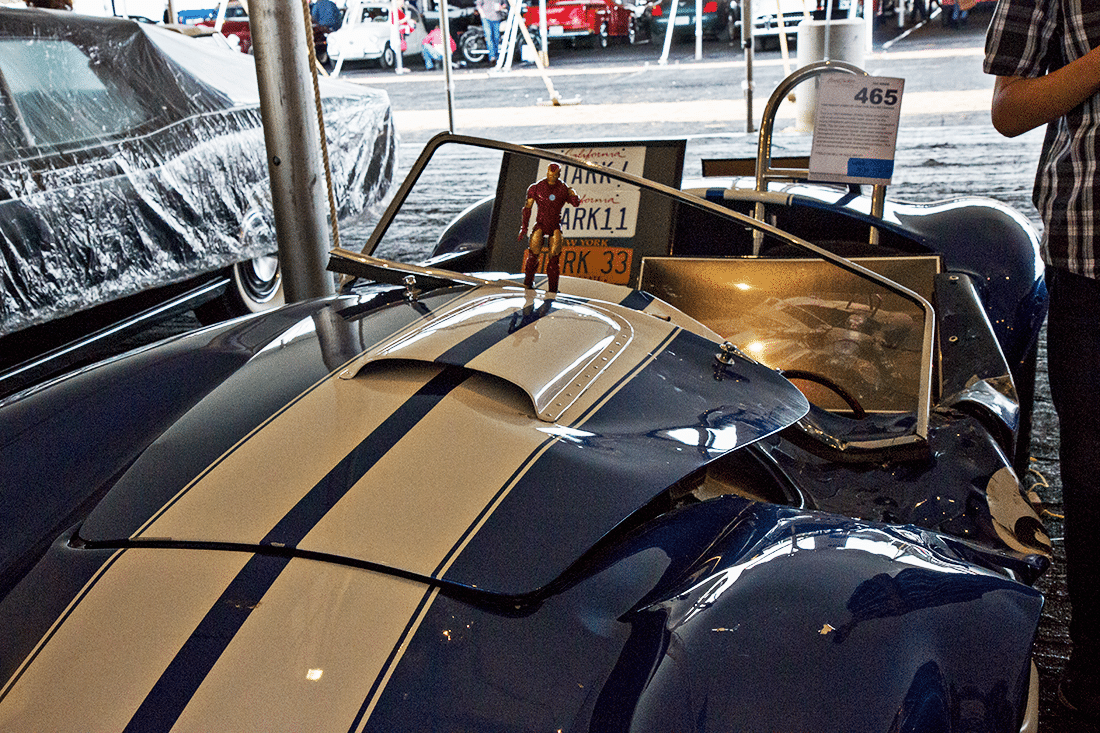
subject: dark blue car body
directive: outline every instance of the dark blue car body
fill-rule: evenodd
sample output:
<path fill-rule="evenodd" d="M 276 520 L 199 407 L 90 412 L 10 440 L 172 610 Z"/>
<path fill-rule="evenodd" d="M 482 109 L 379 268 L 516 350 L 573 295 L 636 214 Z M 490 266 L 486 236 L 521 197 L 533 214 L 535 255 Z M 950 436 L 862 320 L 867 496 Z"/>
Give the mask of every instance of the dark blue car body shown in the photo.
<path fill-rule="evenodd" d="M 1005 271 L 949 247 L 935 276 L 935 376 L 931 411 L 823 407 L 791 384 L 797 376 L 749 357 L 710 326 L 640 288 L 565 277 L 557 295 L 491 271 L 516 255 L 513 192 L 545 160 L 578 165 L 557 153 L 443 135 L 428 147 L 459 141 L 503 152 L 497 197 L 453 221 L 432 255 L 462 273 L 335 251 L 331 267 L 366 284 L 345 282 L 344 292 L 176 337 L 0 401 L 3 526 L 18 528 L 0 555 L 0 728 L 168 730 L 223 728 L 401 731 L 1016 731 L 1033 720 L 1037 684 L 1031 649 L 1043 601 L 1032 585 L 1049 564 L 1049 545 L 1012 469 L 1020 411 L 1010 360 L 1026 361 L 1044 300 L 1033 240 L 997 207 L 977 206 L 1006 227 Z M 670 255 L 647 257 L 642 282 L 667 285 L 650 266 L 722 267 L 754 225 L 712 202 L 622 174 L 615 180 L 641 189 L 647 213 L 669 229 L 636 234 L 668 242 Z M 886 216 L 886 247 L 934 248 L 940 211 L 895 208 Z M 854 321 L 807 334 L 779 308 L 800 345 L 849 343 L 868 328 L 862 295 L 835 307 Z M 825 203 L 808 195 L 791 215 L 849 217 L 865 229 L 856 201 Z M 794 268 L 776 249 L 771 257 L 737 259 L 731 266 Z M 888 296 L 871 295 L 871 321 L 893 325 Z M 798 291 L 781 305 L 800 317 L 814 308 Z M 901 336 L 876 330 L 877 347 L 897 351 Z M 1006 270 L 1025 280 L 1016 291 L 999 284 Z M 764 226 L 783 248 L 803 245 Z M 389 213 L 411 204 L 406 185 Z M 847 340 L 821 342 L 839 327 Z"/>

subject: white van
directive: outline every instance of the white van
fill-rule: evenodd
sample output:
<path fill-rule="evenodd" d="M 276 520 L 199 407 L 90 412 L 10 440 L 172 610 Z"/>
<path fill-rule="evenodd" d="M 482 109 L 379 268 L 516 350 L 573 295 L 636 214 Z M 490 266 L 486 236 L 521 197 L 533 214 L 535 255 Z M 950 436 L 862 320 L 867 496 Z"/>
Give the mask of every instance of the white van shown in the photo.
<path fill-rule="evenodd" d="M 378 60 L 382 67 L 391 68 L 396 65 L 396 54 L 391 44 L 390 3 L 383 0 L 349 0 L 341 28 L 330 33 L 327 38 L 329 55 L 332 59 L 341 61 L 360 60 Z M 398 14 L 398 29 L 403 42 L 403 56 L 420 56 L 421 44 L 427 33 L 419 9 L 404 3 Z"/>

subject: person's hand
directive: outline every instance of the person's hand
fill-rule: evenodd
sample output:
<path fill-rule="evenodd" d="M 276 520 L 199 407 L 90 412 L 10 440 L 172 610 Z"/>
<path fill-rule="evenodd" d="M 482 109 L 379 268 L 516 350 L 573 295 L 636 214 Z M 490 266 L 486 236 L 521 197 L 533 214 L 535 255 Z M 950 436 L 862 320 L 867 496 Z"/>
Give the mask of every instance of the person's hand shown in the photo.
<path fill-rule="evenodd" d="M 528 235 L 528 231 L 526 226 L 521 227 L 517 236 L 517 241 L 521 241 L 525 239 Z"/>

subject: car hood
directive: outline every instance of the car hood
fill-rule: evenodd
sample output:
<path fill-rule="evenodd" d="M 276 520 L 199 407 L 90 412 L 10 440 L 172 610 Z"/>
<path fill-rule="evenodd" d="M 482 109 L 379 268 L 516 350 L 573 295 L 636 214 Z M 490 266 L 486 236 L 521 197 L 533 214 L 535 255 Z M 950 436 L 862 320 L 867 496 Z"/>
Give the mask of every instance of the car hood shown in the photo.
<path fill-rule="evenodd" d="M 333 558 L 509 595 L 531 594 L 559 577 L 612 528 L 674 484 L 712 459 L 789 426 L 809 410 L 803 395 L 778 374 L 680 326 L 690 320 L 653 299 L 640 299 L 656 316 L 609 300 L 561 294 L 551 299 L 508 283 L 459 291 L 447 290 L 382 306 L 336 312 L 322 329 L 316 317 L 299 323 L 191 410 L 138 458 L 79 531 L 86 541 L 261 547 Z M 316 351 L 342 354 L 340 365 L 272 409 L 273 362 Z M 218 427 L 239 422 L 242 413 L 257 427 L 238 438 Z"/>

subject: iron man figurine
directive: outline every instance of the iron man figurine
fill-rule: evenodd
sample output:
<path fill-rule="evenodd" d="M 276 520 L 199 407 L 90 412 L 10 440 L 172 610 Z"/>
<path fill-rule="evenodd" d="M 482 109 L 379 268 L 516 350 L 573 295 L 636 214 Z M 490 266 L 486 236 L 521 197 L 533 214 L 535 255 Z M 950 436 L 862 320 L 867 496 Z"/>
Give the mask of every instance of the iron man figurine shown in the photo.
<path fill-rule="evenodd" d="M 524 284 L 526 288 L 533 288 L 533 279 L 538 266 L 538 261 L 547 244 L 543 237 L 548 238 L 549 249 L 546 268 L 549 292 L 557 292 L 560 273 L 560 258 L 563 242 L 561 227 L 561 212 L 566 203 L 579 207 L 581 201 L 575 191 L 560 181 L 560 166 L 552 162 L 548 167 L 546 177 L 528 187 L 522 214 L 522 225 L 517 238 L 521 242 L 527 235 L 532 206 L 537 203 L 537 212 L 535 226 L 529 237 L 529 244 L 524 255 L 523 269 L 525 275 Z"/>

